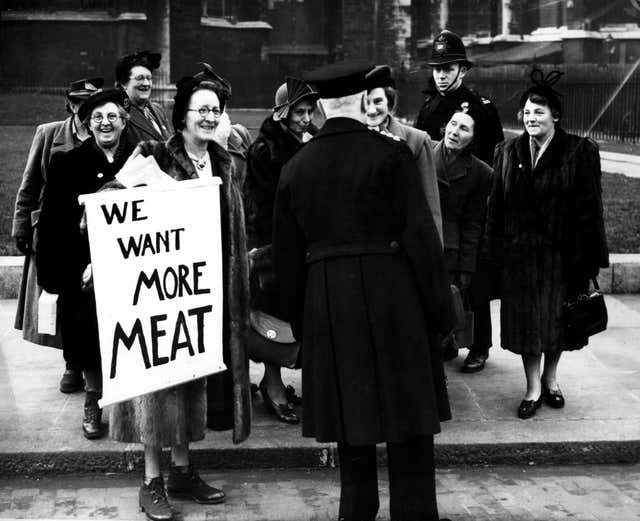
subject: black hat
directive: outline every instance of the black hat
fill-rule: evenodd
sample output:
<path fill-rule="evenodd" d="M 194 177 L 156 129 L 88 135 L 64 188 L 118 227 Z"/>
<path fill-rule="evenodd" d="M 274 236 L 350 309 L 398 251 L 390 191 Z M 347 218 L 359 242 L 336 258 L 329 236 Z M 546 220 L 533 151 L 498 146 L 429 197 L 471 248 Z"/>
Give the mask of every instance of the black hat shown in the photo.
<path fill-rule="evenodd" d="M 93 78 L 85 78 L 74 81 L 69 84 L 69 88 L 65 91 L 68 98 L 77 98 L 83 100 L 87 98 L 102 88 L 104 81 L 103 77 L 97 77 Z"/>
<path fill-rule="evenodd" d="M 129 81 L 129 75 L 132 68 L 136 66 L 143 66 L 152 71 L 156 69 L 160 66 L 161 54 L 152 52 L 145 50 L 126 55 L 120 58 L 116 64 L 115 75 L 117 82 L 123 85 Z"/>
<path fill-rule="evenodd" d="M 291 107 L 304 100 L 308 100 L 314 103 L 319 98 L 318 93 L 313 90 L 310 86 L 300 79 L 293 77 L 286 77 L 286 82 L 281 85 L 278 89 L 275 96 L 275 105 L 273 109 L 273 119 L 276 121 L 286 118 Z"/>
<path fill-rule="evenodd" d="M 209 64 L 202 62 L 200 71 L 192 76 L 187 76 L 180 79 L 176 84 L 177 89 L 174 98 L 174 105 L 172 115 L 172 122 L 175 130 L 181 130 L 183 127 L 183 120 L 190 98 L 194 91 L 201 87 L 205 87 L 214 91 L 218 96 L 220 103 L 220 109 L 224 110 L 226 104 L 231 97 L 231 85 L 228 81 L 217 74 Z"/>
<path fill-rule="evenodd" d="M 304 80 L 315 86 L 317 92 L 320 98 L 338 98 L 358 93 L 367 90 L 366 74 L 372 70 L 373 66 L 363 62 L 339 62 L 326 65 L 303 75 Z"/>
<path fill-rule="evenodd" d="M 530 77 L 532 84 L 522 95 L 519 102 L 519 107 L 523 108 L 529 98 L 532 94 L 536 94 L 542 96 L 547 99 L 550 108 L 561 114 L 561 103 L 560 101 L 561 93 L 554 89 L 553 87 L 564 73 L 557 70 L 553 70 L 545 76 L 541 69 L 535 68 L 530 72 Z"/>
<path fill-rule="evenodd" d="M 378 65 L 366 75 L 367 90 L 371 90 L 380 87 L 382 88 L 387 87 L 396 88 L 395 81 L 392 76 L 391 69 L 388 65 Z"/>
<path fill-rule="evenodd" d="M 460 63 L 466 65 L 469 69 L 473 64 L 467 59 L 466 50 L 461 38 L 456 34 L 448 30 L 444 30 L 435 38 L 432 45 L 431 58 L 427 63 L 431 66 L 436 66 L 451 63 Z"/>
<path fill-rule="evenodd" d="M 130 108 L 130 101 L 125 91 L 121 89 L 112 88 L 110 89 L 100 90 L 86 99 L 81 105 L 78 111 L 78 116 L 82 122 L 90 115 L 93 109 L 108 102 L 112 102 L 122 107 L 128 111 Z"/>

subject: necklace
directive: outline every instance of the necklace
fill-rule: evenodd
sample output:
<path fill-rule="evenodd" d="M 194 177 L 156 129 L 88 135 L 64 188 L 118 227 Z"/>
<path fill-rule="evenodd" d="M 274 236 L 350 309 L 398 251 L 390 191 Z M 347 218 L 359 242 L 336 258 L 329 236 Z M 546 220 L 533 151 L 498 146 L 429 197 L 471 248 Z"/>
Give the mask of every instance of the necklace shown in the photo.
<path fill-rule="evenodd" d="M 208 153 L 206 153 L 203 157 L 199 159 L 194 157 L 190 154 L 188 154 L 190 159 L 191 159 L 199 170 L 203 170 L 206 167 L 208 158 Z"/>

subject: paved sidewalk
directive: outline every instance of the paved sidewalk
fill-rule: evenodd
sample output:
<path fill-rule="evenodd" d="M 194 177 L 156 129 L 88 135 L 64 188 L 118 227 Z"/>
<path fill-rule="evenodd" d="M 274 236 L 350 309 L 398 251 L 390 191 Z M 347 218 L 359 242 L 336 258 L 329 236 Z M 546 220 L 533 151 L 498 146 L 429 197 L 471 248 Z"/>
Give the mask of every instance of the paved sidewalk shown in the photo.
<path fill-rule="evenodd" d="M 440 516 L 459 521 L 640 521 L 640 465 L 618 466 L 599 466 L 462 468 L 437 470 L 437 485 Z M 176 500 L 171 503 L 183 521 L 328 521 L 337 519 L 339 491 L 337 470 L 333 469 L 289 470 L 248 470 L 219 472 L 203 476 L 211 483 L 224 489 L 228 495 L 224 505 L 202 505 Z M 0 518 L 41 519 L 125 519 L 144 521 L 146 517 L 137 509 L 140 475 L 112 475 L 33 480 L 0 481 Z M 379 521 L 389 521 L 387 475 L 382 469 L 379 473 L 380 501 Z"/>
<path fill-rule="evenodd" d="M 484 372 L 468 375 L 458 372 L 463 356 L 448 364 L 449 387 L 454 419 L 443 424 L 443 433 L 437 437 L 437 458 L 442 465 L 493 463 L 640 462 L 640 295 L 635 295 L 606 296 L 610 319 L 608 331 L 594 337 L 585 350 L 566 354 L 560 364 L 559 378 L 567 403 L 564 410 L 556 410 L 543 406 L 534 419 L 522 421 L 514 414 L 524 392 L 524 379 L 520 358 L 498 347 L 493 350 Z M 88 441 L 81 434 L 83 394 L 63 395 L 57 389 L 63 365 L 60 351 L 24 342 L 12 326 L 16 300 L 0 301 L 0 380 L 0 476 L 97 471 L 128 471 L 142 467 L 141 446 L 117 443 L 107 439 Z M 247 442 L 234 447 L 228 433 L 209 432 L 205 440 L 192 446 L 205 468 L 308 467 L 333 466 L 334 448 L 300 436 L 300 427 L 278 423 L 266 414 L 260 397 L 256 397 L 251 438 Z M 300 390 L 300 372 L 285 370 L 285 380 Z M 259 382 L 261 367 L 251 364 L 252 381 Z M 499 308 L 496 301 L 493 308 L 493 324 L 497 330 Z M 494 344 L 498 345 L 499 332 L 494 330 Z"/>

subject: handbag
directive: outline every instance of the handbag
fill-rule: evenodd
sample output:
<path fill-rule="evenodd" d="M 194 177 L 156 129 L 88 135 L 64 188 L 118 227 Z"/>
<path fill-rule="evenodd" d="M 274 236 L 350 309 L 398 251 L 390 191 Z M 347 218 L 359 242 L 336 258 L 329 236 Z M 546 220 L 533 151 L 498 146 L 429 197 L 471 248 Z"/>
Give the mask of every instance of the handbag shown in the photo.
<path fill-rule="evenodd" d="M 592 280 L 595 290 L 589 294 L 581 294 L 574 300 L 567 302 L 563 305 L 563 312 L 562 316 L 565 333 L 568 339 L 583 339 L 606 330 L 608 321 L 608 315 L 604 297 L 595 278 Z"/>
<path fill-rule="evenodd" d="M 288 368 L 296 369 L 300 350 L 300 343 L 294 337 L 289 323 L 288 323 L 261 311 L 250 310 L 250 328 L 248 342 L 248 355 L 255 362 L 267 363 Z"/>

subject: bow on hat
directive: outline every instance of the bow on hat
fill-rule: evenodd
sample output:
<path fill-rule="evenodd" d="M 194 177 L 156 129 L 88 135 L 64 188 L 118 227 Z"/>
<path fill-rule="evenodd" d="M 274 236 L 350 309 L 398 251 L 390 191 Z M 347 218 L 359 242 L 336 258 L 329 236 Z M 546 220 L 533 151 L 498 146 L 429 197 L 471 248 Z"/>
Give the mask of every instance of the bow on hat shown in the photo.
<path fill-rule="evenodd" d="M 278 121 L 286 118 L 289 112 L 290 108 L 304 100 L 308 100 L 314 102 L 318 99 L 318 93 L 313 90 L 309 85 L 299 78 L 291 77 L 286 77 L 286 82 L 278 88 L 275 98 L 275 105 L 273 109 L 273 120 Z"/>
<path fill-rule="evenodd" d="M 560 101 L 561 93 L 553 87 L 559 80 L 564 73 L 560 71 L 556 70 L 551 71 L 545 76 L 542 70 L 534 67 L 530 74 L 532 85 L 522 94 L 520 101 L 520 107 L 524 107 L 527 100 L 531 94 L 538 94 L 544 97 L 548 100 L 550 106 L 560 112 L 561 106 Z"/>

